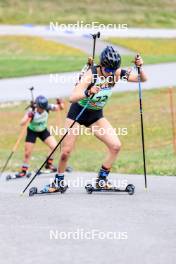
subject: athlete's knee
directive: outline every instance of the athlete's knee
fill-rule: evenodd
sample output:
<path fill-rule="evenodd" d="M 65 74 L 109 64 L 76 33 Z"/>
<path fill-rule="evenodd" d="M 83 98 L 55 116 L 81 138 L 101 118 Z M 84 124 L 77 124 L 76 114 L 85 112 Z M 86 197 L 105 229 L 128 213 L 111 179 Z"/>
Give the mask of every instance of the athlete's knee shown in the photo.
<path fill-rule="evenodd" d="M 71 150 L 70 148 L 63 148 L 62 151 L 61 156 L 61 160 L 64 161 L 68 160 L 69 156 L 70 156 Z"/>
<path fill-rule="evenodd" d="M 114 154 L 119 154 L 117 153 L 121 150 L 121 146 L 122 146 L 120 141 L 118 141 L 112 145 L 110 149 L 110 151 Z"/>

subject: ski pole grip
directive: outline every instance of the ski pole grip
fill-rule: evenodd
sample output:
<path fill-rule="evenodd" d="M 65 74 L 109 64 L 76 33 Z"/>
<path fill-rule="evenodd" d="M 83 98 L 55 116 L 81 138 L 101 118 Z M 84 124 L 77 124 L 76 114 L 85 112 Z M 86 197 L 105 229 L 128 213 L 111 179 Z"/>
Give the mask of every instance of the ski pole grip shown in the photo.
<path fill-rule="evenodd" d="M 142 66 L 137 66 L 138 75 L 139 73 L 140 75 L 140 67 Z M 139 55 L 141 54 L 137 53 L 136 57 L 137 59 L 141 56 Z"/>

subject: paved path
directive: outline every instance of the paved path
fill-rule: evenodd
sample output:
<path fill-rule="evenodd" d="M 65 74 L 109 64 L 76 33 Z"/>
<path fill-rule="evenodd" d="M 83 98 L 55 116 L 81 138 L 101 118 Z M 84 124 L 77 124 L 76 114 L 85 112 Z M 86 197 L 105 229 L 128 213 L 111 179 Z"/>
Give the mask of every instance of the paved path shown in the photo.
<path fill-rule="evenodd" d="M 44 37 L 47 39 L 53 40 L 59 43 L 60 43 L 77 48 L 92 56 L 92 53 L 90 53 L 92 49 L 92 38 L 88 37 L 76 36 L 65 35 L 67 36 L 60 36 Z M 121 55 L 129 55 L 136 54 L 130 50 L 126 48 L 120 47 L 122 46 L 112 45 L 112 44 L 99 39 L 98 38 L 96 45 L 96 54 L 99 55 L 106 46 L 109 45 L 113 46 Z"/>
<path fill-rule="evenodd" d="M 174 177 L 149 176 L 149 192 L 144 192 L 144 181 L 143 176 L 127 175 L 118 175 L 112 174 L 111 179 L 125 180 L 136 185 L 136 194 L 132 196 L 117 193 L 95 194 L 90 195 L 86 194 L 83 187 L 72 187 L 63 195 L 58 194 L 50 196 L 38 196 L 30 198 L 26 195 L 22 197 L 18 195 L 26 185 L 29 180 L 23 179 L 9 182 L 5 182 L 4 178 L 0 178 L 0 197 L 1 201 L 0 212 L 0 249 L 0 255 L 1 263 L 6 264 L 17 264 L 21 263 L 26 264 L 40 263 L 45 264 L 66 264 L 70 263 L 75 264 L 86 264 L 129 263 L 134 264 L 138 263 L 149 264 L 175 264 L 176 254 L 175 248 L 176 242 L 175 226 L 176 218 L 175 204 L 176 196 L 175 190 L 176 178 Z M 106 234 L 109 232 L 115 232 L 120 237 L 124 236 L 128 239 L 120 240 L 106 239 L 102 240 L 98 238 L 94 240 L 84 239 L 68 240 L 50 239 L 50 233 L 51 229 L 55 234 L 58 232 L 74 232 L 78 231 L 83 233 L 88 232 L 103 232 Z M 71 180 L 73 186 L 78 179 L 85 182 L 96 176 L 94 173 L 76 173 L 74 172 L 66 178 Z M 39 176 L 32 185 L 40 187 L 49 180 L 48 176 Z"/>
<path fill-rule="evenodd" d="M 34 86 L 36 95 L 43 94 L 49 98 L 54 98 L 58 96 L 64 97 L 65 96 L 69 96 L 73 88 L 75 81 L 76 73 L 61 73 L 56 75 L 44 75 L 28 77 L 4 79 L 0 80 L 0 102 L 19 100 L 29 100 L 30 96 L 29 92 L 27 88 Z M 142 89 L 147 89 L 163 87 L 167 87 L 176 85 L 176 75 L 175 73 L 176 63 L 163 63 L 165 64 L 147 65 L 145 66 L 145 70 L 148 76 L 148 81 L 142 84 Z M 115 92 L 122 91 L 130 91 L 138 89 L 138 83 L 131 83 L 119 82 L 114 89 Z"/>
<path fill-rule="evenodd" d="M 28 87 L 34 86 L 37 94 L 43 94 L 50 98 L 58 96 L 68 96 L 73 88 L 75 81 L 75 73 L 61 73 L 56 75 L 44 75 L 19 78 L 4 79 L 0 81 L 0 102 L 19 100 L 25 100 L 29 98 L 29 93 L 27 90 Z M 79 30 L 81 29 L 68 30 L 59 28 L 59 31 L 52 30 L 47 26 L 21 25 L 23 26 L 0 25 L 0 35 L 29 35 L 40 36 L 54 40 L 66 44 L 70 44 L 74 47 L 81 49 L 89 54 L 90 46 L 90 33 L 97 32 L 97 30 Z M 144 66 L 149 77 L 148 81 L 142 85 L 143 89 L 173 86 L 176 85 L 176 77 L 174 69 L 176 67 L 176 63 L 164 63 L 166 64 L 150 65 Z M 176 30 L 162 29 L 139 29 L 133 28 L 126 30 L 102 30 L 101 32 L 104 37 L 108 36 L 131 37 L 176 37 Z M 138 88 L 137 84 L 120 83 L 115 87 L 114 91 L 122 91 L 135 90 Z M 108 44 L 100 40 L 97 43 L 97 54 Z M 132 52 L 121 47 L 117 47 L 122 54 L 131 54 Z"/>
<path fill-rule="evenodd" d="M 95 33 L 100 30 L 101 34 L 101 40 L 97 40 L 96 50 L 96 54 L 100 54 L 102 50 L 108 43 L 103 41 L 102 39 L 107 37 L 113 36 L 127 38 L 172 38 L 176 37 L 176 29 L 148 29 L 132 28 L 128 28 L 124 30 L 120 29 L 108 29 L 106 28 L 102 29 L 76 28 L 66 28 L 56 27 L 56 24 L 53 24 L 52 28 L 48 25 L 44 26 L 30 25 L 0 25 L 0 35 L 21 35 L 36 36 L 40 36 L 45 38 L 54 40 L 54 41 L 68 45 L 79 49 L 89 54 L 90 52 L 90 46 L 92 42 L 90 34 Z M 122 46 L 112 45 L 123 55 L 129 55 L 134 53 L 126 48 L 120 47 Z"/>
<path fill-rule="evenodd" d="M 87 38 L 90 34 L 91 33 L 95 33 L 99 31 L 101 32 L 102 36 L 102 37 L 115 36 L 120 37 L 124 37 L 129 38 L 127 37 L 138 38 L 175 38 L 176 36 L 176 29 L 161 29 L 139 28 L 135 28 L 115 29 L 100 28 L 100 29 L 96 28 L 92 29 L 93 28 L 84 28 L 82 29 L 78 27 L 76 28 L 56 27 L 56 24 L 52 24 L 55 26 L 50 27 L 50 25 L 36 26 L 38 25 L 0 25 L 0 35 L 24 35 L 47 36 L 69 36 L 67 35 L 76 36 L 81 36 Z"/>

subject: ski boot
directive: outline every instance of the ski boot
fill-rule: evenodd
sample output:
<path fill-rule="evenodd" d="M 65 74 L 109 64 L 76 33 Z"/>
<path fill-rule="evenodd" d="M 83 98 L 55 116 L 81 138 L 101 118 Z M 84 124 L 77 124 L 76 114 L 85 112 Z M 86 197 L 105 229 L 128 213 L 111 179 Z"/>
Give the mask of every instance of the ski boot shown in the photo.
<path fill-rule="evenodd" d="M 113 188 L 112 184 L 109 182 L 107 178 L 109 174 L 110 170 L 109 170 L 102 166 L 102 167 L 99 172 L 98 177 L 96 180 L 96 188 L 99 189 L 108 189 Z"/>
<path fill-rule="evenodd" d="M 96 185 L 95 185 L 97 189 L 112 189 L 113 187 L 112 183 L 109 181 L 108 180 L 106 177 L 98 177 L 96 180 Z"/>
<path fill-rule="evenodd" d="M 7 175 L 6 178 L 7 181 L 13 179 L 17 179 L 25 177 L 29 178 L 31 175 L 32 174 L 28 172 L 28 166 L 22 166 L 21 171 L 17 173 L 14 175 Z"/>
<path fill-rule="evenodd" d="M 45 169 L 50 171 L 51 172 L 56 172 L 57 170 L 57 169 L 53 164 L 53 159 L 49 159 L 46 164 L 45 167 Z"/>
<path fill-rule="evenodd" d="M 61 176 L 57 174 L 55 176 L 55 180 L 50 184 L 48 184 L 45 186 L 44 187 L 40 192 L 38 192 L 36 187 L 31 188 L 29 192 L 29 196 L 31 196 L 35 194 L 50 194 L 58 192 L 63 193 L 67 190 L 68 187 L 69 186 L 64 183 L 64 175 Z M 35 189 L 35 193 L 34 191 Z"/>
<path fill-rule="evenodd" d="M 94 191 L 109 190 L 113 188 L 112 184 L 109 182 L 107 178 L 109 174 L 110 170 L 109 170 L 103 166 L 102 167 L 99 172 L 98 177 L 96 180 L 95 187 L 92 186 L 92 184 L 87 184 L 85 187 L 86 191 L 90 194 Z"/>

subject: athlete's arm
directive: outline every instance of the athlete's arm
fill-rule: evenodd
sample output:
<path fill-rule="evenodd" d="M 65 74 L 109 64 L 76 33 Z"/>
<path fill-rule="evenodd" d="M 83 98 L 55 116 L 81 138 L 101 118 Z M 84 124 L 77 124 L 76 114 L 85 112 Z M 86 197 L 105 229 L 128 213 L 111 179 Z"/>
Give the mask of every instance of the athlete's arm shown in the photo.
<path fill-rule="evenodd" d="M 138 75 L 136 74 L 130 73 L 128 78 L 128 82 L 138 82 Z M 147 81 L 147 77 L 145 73 L 141 67 L 140 72 L 140 78 L 141 82 L 143 82 Z"/>
<path fill-rule="evenodd" d="M 116 82 L 117 81 L 120 79 L 130 82 L 138 82 L 138 74 L 136 74 L 132 73 L 130 69 L 126 70 L 122 69 L 118 69 L 115 74 L 116 78 Z M 147 77 L 145 73 L 142 68 L 143 62 L 142 58 L 139 56 L 138 58 L 136 55 L 134 62 L 136 66 L 140 66 L 140 78 L 141 82 L 143 82 L 147 81 Z"/>
<path fill-rule="evenodd" d="M 60 109 L 60 108 L 58 104 L 49 104 L 47 109 L 48 113 L 50 111 L 59 111 Z"/>
<path fill-rule="evenodd" d="M 20 126 L 24 126 L 28 121 L 31 117 L 32 119 L 32 115 L 30 118 L 30 112 L 28 113 L 26 113 L 22 119 L 20 123 Z"/>
<path fill-rule="evenodd" d="M 79 82 L 75 87 L 69 99 L 71 103 L 76 102 L 84 98 L 86 98 L 85 91 L 92 82 L 92 74 L 90 69 L 89 71 L 87 71 Z M 88 91 L 88 95 L 94 94 L 99 92 L 100 88 L 96 86 L 94 86 Z"/>
<path fill-rule="evenodd" d="M 59 108 L 59 110 L 64 110 L 65 106 L 64 100 L 61 98 L 57 98 L 56 101 L 57 105 Z"/>
<path fill-rule="evenodd" d="M 141 56 L 140 55 L 136 55 L 138 56 L 135 56 L 134 62 L 137 67 L 140 67 L 140 78 L 141 82 L 143 82 L 147 81 L 147 77 L 145 73 L 142 68 L 143 64 L 143 60 Z M 128 82 L 138 82 L 138 75 L 136 74 L 130 73 L 128 78 Z"/>

